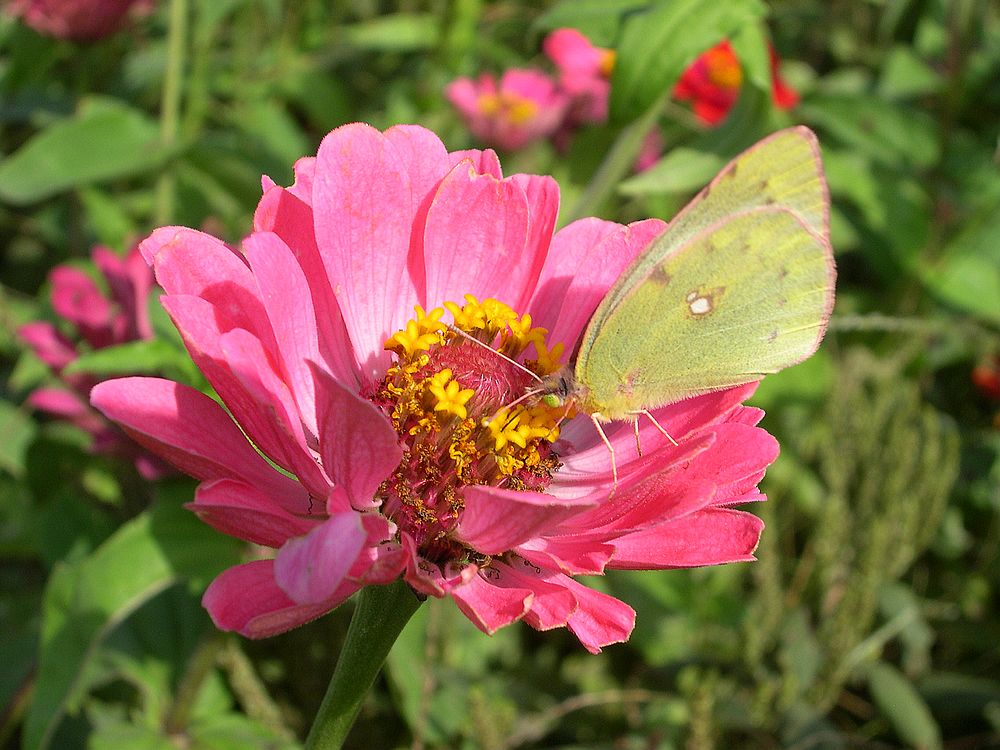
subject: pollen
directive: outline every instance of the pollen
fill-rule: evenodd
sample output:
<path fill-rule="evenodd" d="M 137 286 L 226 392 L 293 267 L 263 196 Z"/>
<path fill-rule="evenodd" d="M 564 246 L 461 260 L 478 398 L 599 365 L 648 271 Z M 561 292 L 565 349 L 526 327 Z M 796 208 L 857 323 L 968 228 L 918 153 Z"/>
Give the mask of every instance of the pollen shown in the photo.
<path fill-rule="evenodd" d="M 463 304 L 448 302 L 426 311 L 418 306 L 412 319 L 385 341 L 385 348 L 396 357 L 371 399 L 387 413 L 404 449 L 403 460 L 376 493 L 383 512 L 417 543 L 421 557 L 441 563 L 474 560 L 475 551 L 467 549 L 452 535 L 464 508 L 463 488 L 474 485 L 489 485 L 518 490 L 544 490 L 560 463 L 553 447 L 566 410 L 534 400 L 526 407 L 519 400 L 534 386 L 561 367 L 562 344 L 549 345 L 545 328 L 535 326 L 530 315 L 519 313 L 501 301 L 465 295 Z M 453 320 L 449 325 L 444 317 L 448 312 Z"/>

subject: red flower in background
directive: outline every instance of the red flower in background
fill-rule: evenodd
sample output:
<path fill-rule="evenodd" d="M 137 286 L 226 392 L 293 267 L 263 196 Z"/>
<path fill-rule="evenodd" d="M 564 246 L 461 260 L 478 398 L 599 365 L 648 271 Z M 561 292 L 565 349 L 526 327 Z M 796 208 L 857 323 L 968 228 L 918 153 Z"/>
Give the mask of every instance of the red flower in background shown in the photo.
<path fill-rule="evenodd" d="M 131 11 L 148 12 L 152 6 L 151 0 L 6 0 L 3 7 L 11 15 L 21 18 L 24 23 L 43 35 L 80 41 L 98 39 L 109 35 L 120 29 Z"/>
<path fill-rule="evenodd" d="M 673 92 L 674 97 L 681 101 L 691 101 L 696 116 L 707 125 L 716 125 L 722 122 L 737 100 L 743 81 L 743 74 L 740 62 L 728 41 L 724 41 L 700 55 L 683 73 Z M 772 98 L 778 109 L 789 109 L 797 104 L 799 99 L 797 93 L 786 84 L 778 72 L 779 60 L 774 48 L 769 48 L 772 79 Z"/>
<path fill-rule="evenodd" d="M 60 386 L 43 386 L 32 392 L 26 401 L 32 407 L 73 424 L 92 435 L 91 450 L 97 453 L 123 456 L 134 460 L 141 475 L 151 479 L 161 476 L 166 468 L 159 460 L 147 454 L 88 404 L 89 391 L 99 380 L 90 374 L 65 372 L 66 367 L 78 358 L 81 348 L 93 350 L 153 337 L 146 306 L 153 283 L 152 275 L 136 247 L 122 259 L 107 247 L 97 246 L 92 253 L 92 259 L 108 283 L 109 295 L 104 294 L 90 276 L 79 269 L 68 265 L 55 266 L 50 275 L 52 307 L 57 315 L 69 324 L 76 334 L 73 338 L 66 336 L 52 323 L 40 321 L 25 324 L 18 331 L 19 336 L 49 368 L 60 382 Z"/>
<path fill-rule="evenodd" d="M 971 378 L 978 391 L 986 398 L 996 401 L 1000 401 L 1000 355 L 995 355 L 976 365 L 971 374 Z"/>

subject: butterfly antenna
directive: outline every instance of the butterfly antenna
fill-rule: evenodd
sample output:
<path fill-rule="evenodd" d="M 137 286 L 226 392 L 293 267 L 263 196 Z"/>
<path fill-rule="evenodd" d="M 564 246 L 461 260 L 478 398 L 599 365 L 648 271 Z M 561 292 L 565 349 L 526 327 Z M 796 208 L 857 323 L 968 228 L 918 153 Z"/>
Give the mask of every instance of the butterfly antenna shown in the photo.
<path fill-rule="evenodd" d="M 677 441 L 663 428 L 648 410 L 640 410 L 634 413 L 646 416 L 660 433 L 666 437 L 674 447 L 679 445 Z M 636 422 L 636 434 L 637 446 L 638 444 L 638 422 Z"/>
<path fill-rule="evenodd" d="M 518 369 L 524 372 L 539 383 L 544 381 L 539 375 L 528 368 L 485 343 L 470 335 L 452 324 L 447 324 L 447 328 L 451 331 L 484 348 L 492 352 Z"/>
<path fill-rule="evenodd" d="M 541 388 L 536 388 L 528 391 L 513 401 L 507 404 L 504 404 L 497 412 L 504 409 L 508 409 L 534 396 L 537 396 L 545 391 Z M 490 417 L 483 420 L 483 425 L 489 425 L 495 415 L 495 414 Z"/>

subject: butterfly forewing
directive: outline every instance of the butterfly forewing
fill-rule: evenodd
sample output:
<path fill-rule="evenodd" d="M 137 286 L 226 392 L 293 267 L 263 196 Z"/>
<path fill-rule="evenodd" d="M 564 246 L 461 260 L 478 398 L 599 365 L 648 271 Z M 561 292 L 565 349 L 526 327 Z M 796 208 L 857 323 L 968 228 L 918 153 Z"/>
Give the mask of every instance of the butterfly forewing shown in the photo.
<path fill-rule="evenodd" d="M 576 379 L 588 389 L 587 406 L 609 420 L 706 392 L 745 383 L 803 360 L 816 350 L 832 308 L 834 269 L 828 241 L 798 212 L 779 204 L 745 208 L 703 227 L 678 246 L 669 228 L 646 250 L 650 260 L 643 278 L 626 289 L 598 327 L 592 322 L 576 362 Z"/>
<path fill-rule="evenodd" d="M 816 234 L 829 242 L 829 198 L 816 137 L 807 127 L 799 126 L 774 133 L 735 157 L 670 223 L 656 243 L 656 251 L 643 252 L 622 274 L 596 310 L 584 336 L 582 346 L 586 348 L 590 339 L 614 311 L 621 299 L 647 276 L 667 255 L 684 247 L 690 238 L 734 213 L 761 206 L 781 207 L 793 213 Z"/>

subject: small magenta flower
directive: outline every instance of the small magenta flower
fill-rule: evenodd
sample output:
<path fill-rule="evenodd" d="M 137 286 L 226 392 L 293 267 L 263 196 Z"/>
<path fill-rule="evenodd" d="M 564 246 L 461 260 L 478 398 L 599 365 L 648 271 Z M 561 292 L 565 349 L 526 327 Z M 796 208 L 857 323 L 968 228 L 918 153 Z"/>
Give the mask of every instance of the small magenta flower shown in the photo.
<path fill-rule="evenodd" d="M 730 43 L 725 40 L 700 55 L 684 72 L 675 87 L 673 96 L 680 101 L 691 101 L 695 115 L 706 125 L 716 125 L 722 122 L 735 104 L 743 82 L 742 67 Z M 770 63 L 772 79 L 772 100 L 778 109 L 790 109 L 798 103 L 799 96 L 781 77 L 779 71 L 780 61 L 773 46 L 769 46 Z"/>
<path fill-rule="evenodd" d="M 460 78 L 449 84 L 446 90 L 446 96 L 459 113 L 474 136 L 484 143 L 508 151 L 517 150 L 553 134 L 563 121 L 569 101 L 567 96 L 550 77 L 539 71 L 528 69 L 509 69 L 498 80 L 490 74 L 483 74 L 475 81 L 468 78 Z"/>
<path fill-rule="evenodd" d="M 40 387 L 29 395 L 27 403 L 37 409 L 72 423 L 92 436 L 91 450 L 97 453 L 123 456 L 134 460 L 139 471 L 148 479 L 161 476 L 166 467 L 157 459 L 143 452 L 116 427 L 89 406 L 88 396 L 97 379 L 88 374 L 63 372 L 79 356 L 81 349 L 95 350 L 153 336 L 146 305 L 153 283 L 153 275 L 136 247 L 122 259 L 107 247 L 96 246 L 91 257 L 108 285 L 108 295 L 101 291 L 91 277 L 78 268 L 66 265 L 56 266 L 50 274 L 52 308 L 74 334 L 71 339 L 50 322 L 38 321 L 21 326 L 17 334 L 48 367 L 60 382 L 60 387 Z"/>
<path fill-rule="evenodd" d="M 657 219 L 625 226 L 589 217 L 553 233 L 559 200 L 557 184 L 548 176 L 504 175 L 493 151 L 448 152 L 434 133 L 412 125 L 384 131 L 353 123 L 327 134 L 316 156 L 297 162 L 295 184 L 286 189 L 264 179 L 264 194 L 241 252 L 204 233 L 181 227 L 158 228 L 140 247 L 166 293 L 162 300 L 191 354 L 226 406 L 184 385 L 142 376 L 100 383 L 91 402 L 143 444 L 201 481 L 190 509 L 220 531 L 276 550 L 273 555 L 226 570 L 211 584 L 202 600 L 218 627 L 253 637 L 274 635 L 319 617 L 361 588 L 402 579 L 423 596 L 448 597 L 487 634 L 518 620 L 540 630 L 567 626 L 592 653 L 629 637 L 636 613 L 627 605 L 576 580 L 609 569 L 665 569 L 751 560 L 763 524 L 733 505 L 764 499 L 756 486 L 777 453 L 776 440 L 756 426 L 763 412 L 742 405 L 753 385 L 716 392 L 654 410 L 657 421 L 678 441 L 674 446 L 650 425 L 642 425 L 643 455 L 636 455 L 632 425 L 611 423 L 606 432 L 617 453 L 618 484 L 613 493 L 611 456 L 587 417 L 561 421 L 565 410 L 518 399 L 540 377 L 565 364 L 593 311 L 619 274 L 665 226 Z"/>
<path fill-rule="evenodd" d="M 16 17 L 20 17 L 24 23 L 43 35 L 80 41 L 100 39 L 117 31 L 123 26 L 130 12 L 148 12 L 153 4 L 149 0 L 6 0 L 3 4 L 4 10 Z"/>

